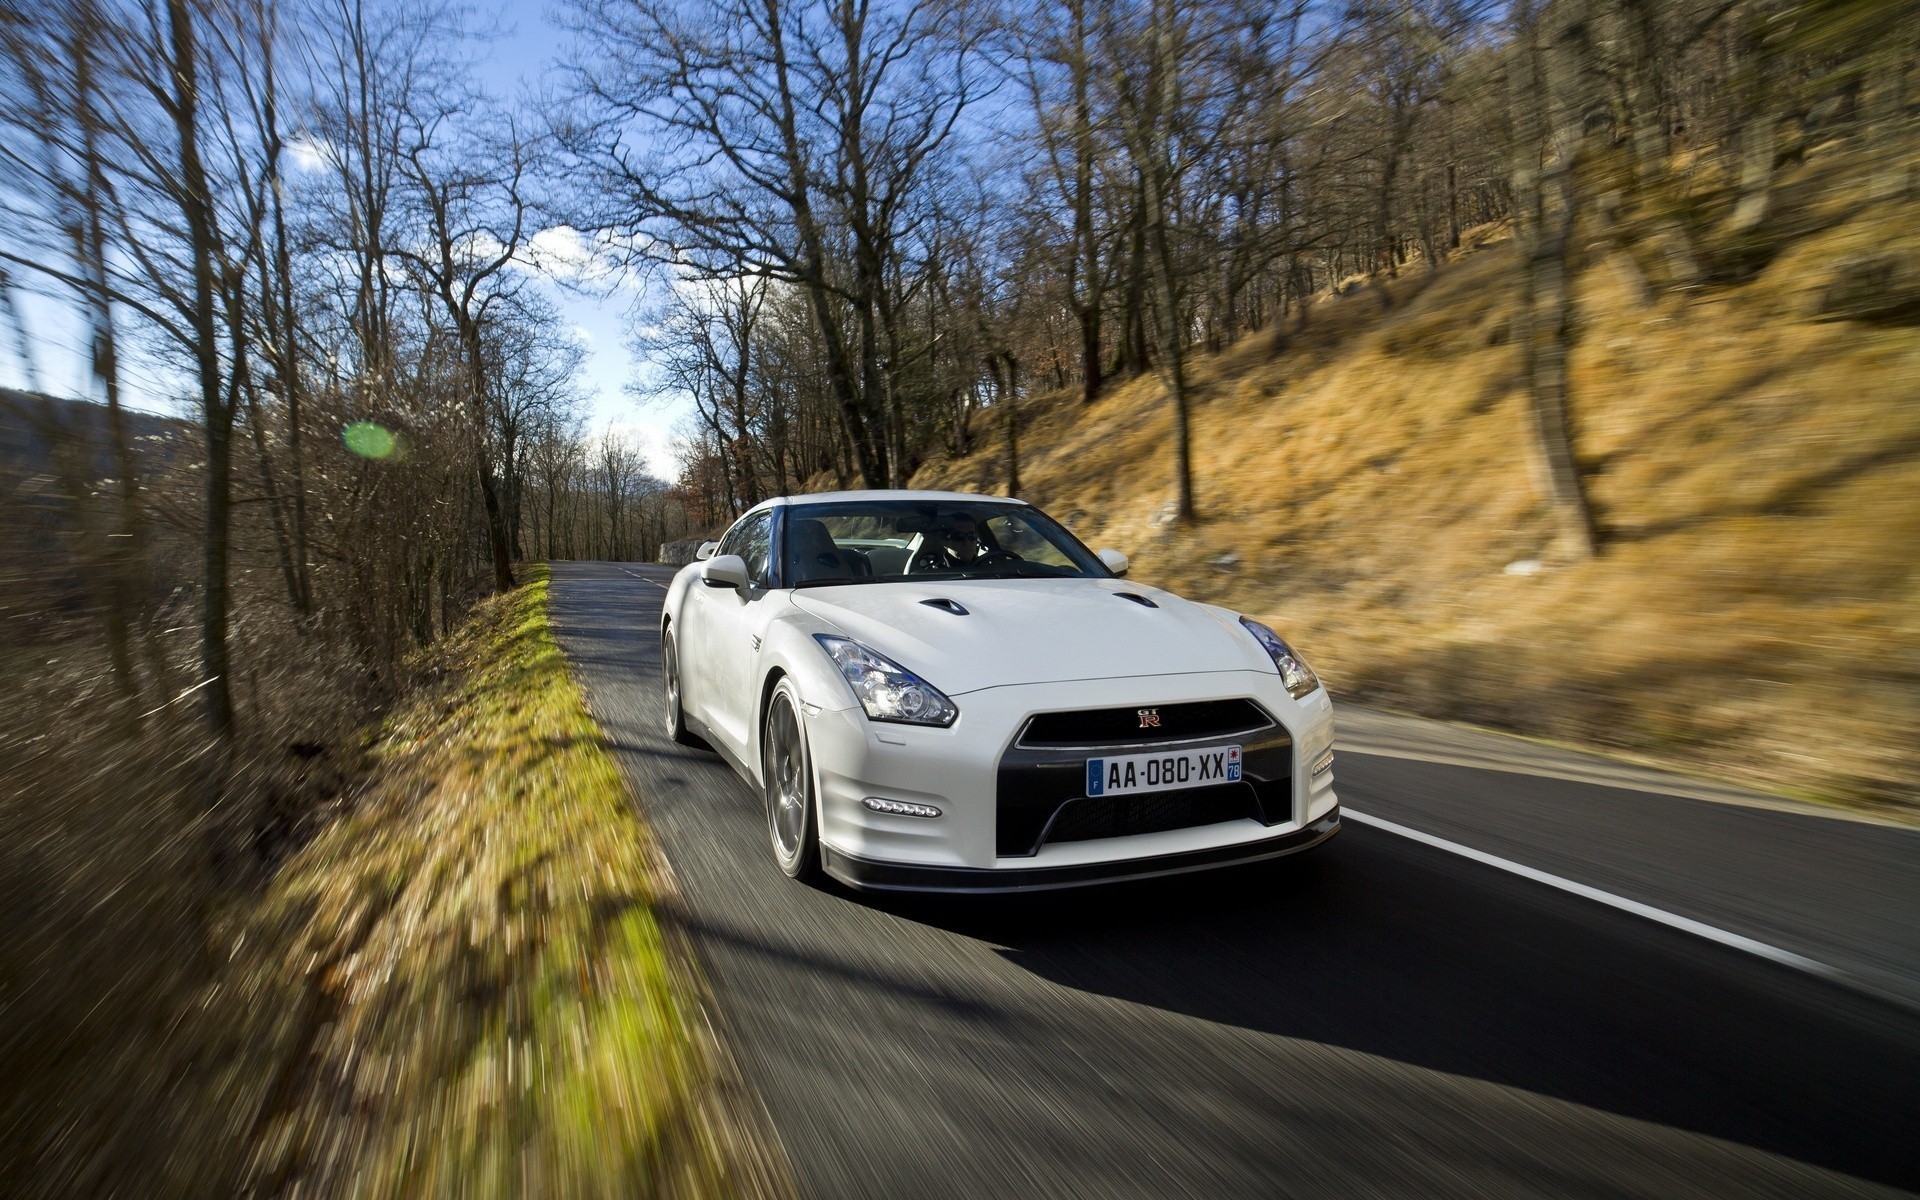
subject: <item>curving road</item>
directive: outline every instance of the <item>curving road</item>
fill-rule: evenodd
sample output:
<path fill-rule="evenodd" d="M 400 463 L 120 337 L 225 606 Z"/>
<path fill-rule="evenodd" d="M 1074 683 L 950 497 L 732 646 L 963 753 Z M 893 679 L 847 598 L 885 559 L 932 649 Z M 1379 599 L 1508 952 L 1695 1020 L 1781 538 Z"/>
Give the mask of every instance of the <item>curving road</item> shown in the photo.
<path fill-rule="evenodd" d="M 716 991 L 718 1021 L 766 1105 L 803 1192 L 817 1197 L 1052 1196 L 1873 1196 L 1920 1188 L 1920 1035 L 1920 943 L 1920 834 L 1756 806 L 1699 786 L 1446 727 L 1356 714 L 1338 766 L 1343 803 L 1410 829 L 1816 961 L 1837 978 L 1818 977 L 1377 826 L 1353 822 L 1327 847 L 1276 864 L 1170 881 L 1003 900 L 881 901 L 791 884 L 770 863 L 760 803 L 717 757 L 672 746 L 661 734 L 656 623 L 669 568 L 557 563 L 553 610 L 562 644 L 674 870 L 684 906 L 673 915 L 698 947 Z"/>

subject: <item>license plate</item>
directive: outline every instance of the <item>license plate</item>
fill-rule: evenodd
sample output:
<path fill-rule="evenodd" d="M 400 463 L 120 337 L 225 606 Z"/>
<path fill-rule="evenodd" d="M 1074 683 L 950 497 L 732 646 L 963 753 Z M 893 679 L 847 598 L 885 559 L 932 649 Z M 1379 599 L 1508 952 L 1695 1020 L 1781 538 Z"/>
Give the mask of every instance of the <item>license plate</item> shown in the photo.
<path fill-rule="evenodd" d="M 1188 750 L 1086 759 L 1086 795 L 1090 797 L 1132 793 L 1146 793 L 1237 782 L 1241 781 L 1242 753 L 1239 744 Z"/>

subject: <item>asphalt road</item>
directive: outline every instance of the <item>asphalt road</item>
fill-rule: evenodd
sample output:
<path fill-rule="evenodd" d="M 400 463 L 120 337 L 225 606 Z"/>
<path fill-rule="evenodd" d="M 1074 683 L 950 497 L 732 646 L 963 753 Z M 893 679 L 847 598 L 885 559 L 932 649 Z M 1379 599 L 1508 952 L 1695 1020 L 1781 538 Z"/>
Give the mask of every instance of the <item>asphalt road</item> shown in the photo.
<path fill-rule="evenodd" d="M 1008 899 L 880 900 L 790 883 L 771 864 L 760 802 L 718 757 L 673 746 L 661 734 L 656 623 L 667 569 L 557 563 L 553 606 L 562 643 L 671 863 L 683 900 L 673 916 L 692 937 L 715 987 L 718 1023 L 766 1106 L 802 1189 L 810 1196 L 1858 1196 L 1920 1188 L 1920 1017 L 1912 1010 L 1381 830 L 1352 823 L 1331 844 L 1279 863 L 1168 881 Z M 1338 772 L 1343 803 L 1538 867 L 1685 908 L 1898 980 L 1919 974 L 1909 955 L 1920 852 L 1907 832 L 1688 797 L 1678 781 L 1595 782 L 1564 762 L 1480 765 L 1419 742 L 1419 727 L 1374 727 L 1343 751 Z"/>

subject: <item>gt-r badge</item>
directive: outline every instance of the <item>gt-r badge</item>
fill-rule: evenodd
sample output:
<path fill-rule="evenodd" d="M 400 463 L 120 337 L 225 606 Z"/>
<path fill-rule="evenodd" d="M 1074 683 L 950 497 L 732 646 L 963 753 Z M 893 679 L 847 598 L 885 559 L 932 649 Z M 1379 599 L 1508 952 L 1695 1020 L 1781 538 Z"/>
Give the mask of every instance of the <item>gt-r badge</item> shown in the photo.
<path fill-rule="evenodd" d="M 1141 729 L 1157 728 L 1161 727 L 1161 719 L 1157 708 L 1137 710 L 1138 722 Z"/>

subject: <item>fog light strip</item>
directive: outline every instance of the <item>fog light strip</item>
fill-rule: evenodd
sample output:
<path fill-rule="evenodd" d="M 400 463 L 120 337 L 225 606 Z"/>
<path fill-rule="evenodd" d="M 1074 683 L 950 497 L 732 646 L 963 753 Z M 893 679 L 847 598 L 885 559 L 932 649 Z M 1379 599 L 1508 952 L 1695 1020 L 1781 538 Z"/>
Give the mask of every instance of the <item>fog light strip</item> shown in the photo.
<path fill-rule="evenodd" d="M 896 801 L 867 796 L 862 802 L 864 806 L 873 811 L 893 815 L 929 818 L 938 818 L 942 811 L 936 807 L 929 805 Z"/>
<path fill-rule="evenodd" d="M 1334 759 L 1333 751 L 1329 750 L 1316 760 L 1311 769 L 1311 774 L 1317 776 L 1331 770 Z"/>

